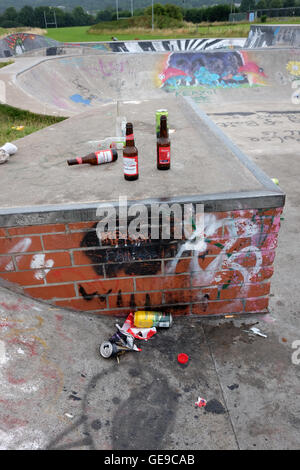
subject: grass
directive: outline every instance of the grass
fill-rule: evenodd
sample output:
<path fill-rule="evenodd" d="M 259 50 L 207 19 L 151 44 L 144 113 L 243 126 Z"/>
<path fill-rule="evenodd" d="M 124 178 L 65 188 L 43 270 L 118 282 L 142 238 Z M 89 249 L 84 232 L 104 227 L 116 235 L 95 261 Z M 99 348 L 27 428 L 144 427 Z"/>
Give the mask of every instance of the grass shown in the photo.
<path fill-rule="evenodd" d="M 35 114 L 30 112 L 9 106 L 4 104 L 0 104 L 0 146 L 4 145 L 7 142 L 13 141 L 30 134 L 36 131 L 66 119 L 63 117 L 59 117 Z M 12 127 L 17 127 L 19 126 L 24 126 L 23 130 L 12 129 Z"/>
<path fill-rule="evenodd" d="M 10 60 L 11 61 L 1 62 L 0 63 L 0 69 L 6 66 L 10 65 L 14 63 L 14 61 Z"/>
<path fill-rule="evenodd" d="M 119 22 L 106 22 L 100 23 L 91 27 L 87 26 L 64 28 L 53 28 L 47 30 L 47 36 L 62 42 L 82 42 L 105 41 L 110 41 L 113 36 L 121 40 L 133 40 L 137 39 L 142 40 L 160 39 L 171 38 L 175 39 L 186 38 L 215 38 L 219 37 L 224 38 L 243 37 L 247 37 L 250 29 L 250 22 L 228 23 L 229 22 L 216 23 L 202 23 L 198 25 L 185 22 L 183 27 L 170 29 L 170 28 L 159 29 L 155 28 L 153 32 L 150 28 L 128 27 L 125 20 L 119 20 Z M 265 24 L 300 24 L 300 17 L 294 18 L 269 18 Z"/>

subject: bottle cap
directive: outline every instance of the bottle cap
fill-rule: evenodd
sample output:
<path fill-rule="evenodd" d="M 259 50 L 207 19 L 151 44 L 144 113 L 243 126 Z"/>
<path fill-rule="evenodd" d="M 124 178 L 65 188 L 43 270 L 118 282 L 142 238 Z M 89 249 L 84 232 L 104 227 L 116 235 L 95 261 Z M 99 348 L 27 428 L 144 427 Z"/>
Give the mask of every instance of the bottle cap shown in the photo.
<path fill-rule="evenodd" d="M 178 362 L 182 364 L 186 364 L 187 363 L 189 359 L 188 355 L 184 353 L 179 353 L 181 354 L 178 354 L 177 358 Z"/>

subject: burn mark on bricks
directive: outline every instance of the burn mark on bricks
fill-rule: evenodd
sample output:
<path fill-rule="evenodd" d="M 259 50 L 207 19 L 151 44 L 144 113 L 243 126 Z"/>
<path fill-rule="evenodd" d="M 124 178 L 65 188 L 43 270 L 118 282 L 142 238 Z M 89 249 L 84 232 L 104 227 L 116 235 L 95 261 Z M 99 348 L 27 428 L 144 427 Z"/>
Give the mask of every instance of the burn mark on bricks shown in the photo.
<path fill-rule="evenodd" d="M 110 289 L 104 294 L 99 294 L 98 291 L 96 291 L 92 293 L 89 294 L 87 293 L 82 285 L 79 285 L 79 292 L 86 301 L 91 301 L 94 297 L 98 297 L 98 299 L 102 302 L 104 302 L 109 294 L 112 292 L 112 289 Z"/>
<path fill-rule="evenodd" d="M 130 299 L 130 306 L 131 308 L 135 308 L 136 306 L 135 297 L 133 293 L 132 292 Z"/>
<path fill-rule="evenodd" d="M 201 299 L 200 303 L 201 307 L 204 312 L 207 310 L 208 306 L 208 302 L 210 298 L 209 294 L 205 294 Z"/>
<path fill-rule="evenodd" d="M 117 307 L 121 307 L 123 306 L 122 291 L 120 290 L 118 291 L 117 300 Z"/>
<path fill-rule="evenodd" d="M 151 240 L 151 238 L 134 240 L 129 238 L 118 238 L 119 230 L 114 233 L 114 237 L 99 240 L 96 230 L 89 230 L 84 235 L 80 245 L 83 248 L 92 248 L 85 251 L 86 256 L 90 259 L 93 268 L 97 274 L 102 275 L 103 271 L 102 263 L 105 267 L 106 274 L 110 277 L 117 277 L 119 272 L 121 271 L 128 275 L 154 275 L 161 271 L 161 263 L 160 259 L 173 257 L 177 255 L 178 241 L 171 238 L 170 240 Z M 184 256 L 188 256 L 187 252 Z"/>

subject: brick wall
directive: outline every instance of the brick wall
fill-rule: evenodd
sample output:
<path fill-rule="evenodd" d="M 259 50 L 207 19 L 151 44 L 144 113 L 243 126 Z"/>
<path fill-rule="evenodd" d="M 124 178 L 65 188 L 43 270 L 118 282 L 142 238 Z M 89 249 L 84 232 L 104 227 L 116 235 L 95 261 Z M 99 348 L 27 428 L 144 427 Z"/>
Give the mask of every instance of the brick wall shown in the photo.
<path fill-rule="evenodd" d="M 184 241 L 144 240 L 139 243 L 128 240 L 107 240 L 100 247 L 96 232 L 97 221 L 18 227 L 0 228 L 0 277 L 21 287 L 27 295 L 47 301 L 54 305 L 102 314 L 122 316 L 137 308 L 146 308 L 166 310 L 179 315 L 197 314 L 202 315 L 217 315 L 267 311 L 268 299 L 282 208 L 209 213 L 205 213 L 205 239 L 201 246 L 192 246 Z"/>

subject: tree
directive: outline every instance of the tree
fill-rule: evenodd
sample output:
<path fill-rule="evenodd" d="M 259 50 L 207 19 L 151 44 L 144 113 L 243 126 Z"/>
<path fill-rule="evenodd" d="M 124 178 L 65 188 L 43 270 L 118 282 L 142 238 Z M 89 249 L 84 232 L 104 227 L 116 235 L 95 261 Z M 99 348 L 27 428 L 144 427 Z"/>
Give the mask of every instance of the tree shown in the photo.
<path fill-rule="evenodd" d="M 256 6 L 255 5 L 255 0 L 242 0 L 240 7 L 240 11 L 243 12 L 249 12 L 247 11 L 255 10 Z"/>
<path fill-rule="evenodd" d="M 257 4 L 256 5 L 256 9 L 258 10 L 267 9 L 267 7 L 266 0 L 259 0 Z"/>
<path fill-rule="evenodd" d="M 17 18 L 18 16 L 18 20 L 22 25 L 27 26 L 34 26 L 34 21 L 35 17 L 33 8 L 30 6 L 24 6 L 18 13 Z"/>
<path fill-rule="evenodd" d="M 164 6 L 165 10 L 165 14 L 170 17 L 173 18 L 177 19 L 181 21 L 183 20 L 183 18 L 182 9 L 179 7 L 175 5 L 171 4 L 167 4 Z"/>

